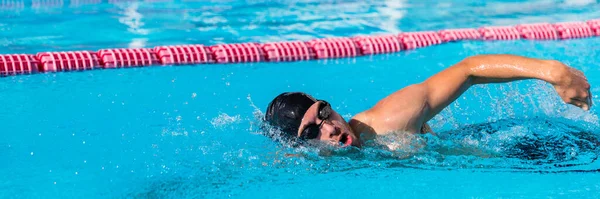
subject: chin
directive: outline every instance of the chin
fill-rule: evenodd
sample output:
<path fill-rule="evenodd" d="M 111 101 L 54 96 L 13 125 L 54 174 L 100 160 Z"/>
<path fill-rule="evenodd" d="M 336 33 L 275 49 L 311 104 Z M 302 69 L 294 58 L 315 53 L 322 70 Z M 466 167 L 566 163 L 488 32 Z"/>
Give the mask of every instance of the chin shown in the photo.
<path fill-rule="evenodd" d="M 360 148 L 361 146 L 360 141 L 358 139 L 357 137 L 351 145 L 352 146 Z"/>

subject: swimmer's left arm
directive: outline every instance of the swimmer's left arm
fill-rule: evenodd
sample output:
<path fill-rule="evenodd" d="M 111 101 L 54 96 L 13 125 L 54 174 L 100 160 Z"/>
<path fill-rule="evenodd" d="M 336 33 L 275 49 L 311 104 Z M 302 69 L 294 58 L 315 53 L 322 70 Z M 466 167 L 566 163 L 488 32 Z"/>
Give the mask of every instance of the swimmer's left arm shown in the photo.
<path fill-rule="evenodd" d="M 479 55 L 467 58 L 456 64 L 432 76 L 421 83 L 408 86 L 393 93 L 381 100 L 372 108 L 355 116 L 350 123 L 353 127 L 368 126 L 368 132 L 383 133 L 400 130 L 417 133 L 423 131 L 424 125 L 437 114 L 454 101 L 474 84 L 500 83 L 528 79 L 539 79 L 551 83 L 564 101 L 586 110 L 592 105 L 591 99 L 590 86 L 585 77 L 582 73 L 557 61 L 536 59 L 512 55 Z"/>
<path fill-rule="evenodd" d="M 527 79 L 538 79 L 551 83 L 564 101 L 588 111 L 592 104 L 591 99 L 590 86 L 582 72 L 565 65 L 557 61 L 551 60 L 544 60 L 512 55 L 479 55 L 467 58 L 460 62 L 429 78 L 418 86 L 425 90 L 424 96 L 427 107 L 423 109 L 424 118 L 424 122 L 428 121 L 455 100 L 471 86 L 477 84 L 501 83 Z"/>

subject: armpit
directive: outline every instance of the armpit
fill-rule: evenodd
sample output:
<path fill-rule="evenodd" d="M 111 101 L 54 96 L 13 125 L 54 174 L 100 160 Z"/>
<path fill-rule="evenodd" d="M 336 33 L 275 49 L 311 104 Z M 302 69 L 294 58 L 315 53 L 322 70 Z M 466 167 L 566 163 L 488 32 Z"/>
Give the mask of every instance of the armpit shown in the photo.
<path fill-rule="evenodd" d="M 436 135 L 432 130 L 430 126 L 426 123 L 422 126 L 421 131 L 422 134 L 430 133 L 434 135 Z"/>

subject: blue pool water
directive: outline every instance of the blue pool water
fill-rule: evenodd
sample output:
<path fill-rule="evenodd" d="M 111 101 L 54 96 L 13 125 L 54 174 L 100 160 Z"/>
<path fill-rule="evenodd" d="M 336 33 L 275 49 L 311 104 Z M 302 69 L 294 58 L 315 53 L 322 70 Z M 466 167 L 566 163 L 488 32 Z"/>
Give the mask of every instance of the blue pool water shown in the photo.
<path fill-rule="evenodd" d="M 284 91 L 304 91 L 329 101 L 338 112 L 347 118 L 370 107 L 380 99 L 405 86 L 419 82 L 468 56 L 489 53 L 505 53 L 560 60 L 582 71 L 588 76 L 597 105 L 600 81 L 599 38 L 562 41 L 543 41 L 459 42 L 392 54 L 333 60 L 320 60 L 290 63 L 267 63 L 155 67 L 21 76 L 0 79 L 0 98 L 3 104 L 0 114 L 0 198 L 321 198 L 334 197 L 359 198 L 600 198 L 598 107 L 586 112 L 562 103 L 549 84 L 534 80 L 505 84 L 474 87 L 430 122 L 439 137 L 394 135 L 377 138 L 374 143 L 395 146 L 409 141 L 428 144 L 420 150 L 400 147 L 388 152 L 374 146 L 359 150 L 336 150 L 294 149 L 280 145 L 262 135 L 259 119 L 272 98 Z M 307 40 L 313 38 L 393 33 L 404 31 L 431 30 L 540 22 L 581 21 L 600 17 L 600 5 L 596 0 L 478 1 L 435 1 L 403 0 L 366 2 L 356 1 L 196 1 L 128 2 L 88 4 L 72 0 L 53 6 L 41 7 L 39 1 L 24 3 L 22 8 L 3 5 L 0 9 L 0 53 L 34 53 L 42 51 L 136 47 L 192 43 L 209 44 L 257 41 Z M 301 154 L 288 158 L 286 154 Z"/>

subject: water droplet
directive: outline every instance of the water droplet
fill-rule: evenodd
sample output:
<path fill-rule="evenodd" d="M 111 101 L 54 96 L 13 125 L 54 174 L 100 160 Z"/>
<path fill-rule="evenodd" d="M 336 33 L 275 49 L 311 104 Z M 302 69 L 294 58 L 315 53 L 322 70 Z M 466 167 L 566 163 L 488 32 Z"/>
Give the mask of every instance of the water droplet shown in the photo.
<path fill-rule="evenodd" d="M 81 143 L 86 144 L 86 142 L 84 141 Z"/>
<path fill-rule="evenodd" d="M 198 94 L 194 92 L 193 94 L 192 92 L 192 98 L 195 98 L 197 95 Z"/>
<path fill-rule="evenodd" d="M 76 170 L 75 175 L 78 175 L 78 172 Z"/>
<path fill-rule="evenodd" d="M 37 135 L 42 136 L 42 134 L 40 133 Z"/>
<path fill-rule="evenodd" d="M 34 154 L 34 152 L 29 153 L 31 154 L 32 157 Z"/>
<path fill-rule="evenodd" d="M 52 183 L 56 185 L 57 183 L 58 182 L 54 182 Z"/>
<path fill-rule="evenodd" d="M 87 161 L 85 160 L 82 162 L 87 163 Z"/>

